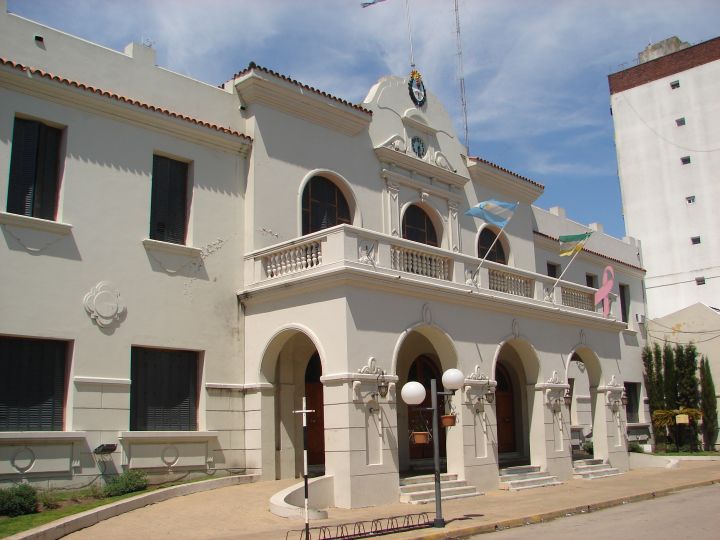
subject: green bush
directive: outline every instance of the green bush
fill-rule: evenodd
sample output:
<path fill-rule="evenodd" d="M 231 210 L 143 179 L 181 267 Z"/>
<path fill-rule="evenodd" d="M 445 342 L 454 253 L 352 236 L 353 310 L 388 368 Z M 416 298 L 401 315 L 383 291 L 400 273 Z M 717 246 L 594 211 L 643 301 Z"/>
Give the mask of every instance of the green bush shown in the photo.
<path fill-rule="evenodd" d="M 106 485 L 104 491 L 105 497 L 111 497 L 139 491 L 146 489 L 148 485 L 147 475 L 141 471 L 133 470 L 127 470 L 118 476 L 110 480 Z"/>
<path fill-rule="evenodd" d="M 38 492 L 38 499 L 42 506 L 44 510 L 50 509 L 54 509 L 59 508 L 60 505 L 58 496 L 56 492 L 49 490 L 45 490 Z"/>
<path fill-rule="evenodd" d="M 638 443 L 634 441 L 628 443 L 628 450 L 629 452 L 638 453 L 644 453 L 642 446 Z"/>
<path fill-rule="evenodd" d="M 590 454 L 593 454 L 593 449 L 594 449 L 592 440 L 587 440 L 582 444 L 582 448 L 586 453 Z"/>
<path fill-rule="evenodd" d="M 0 489 L 0 515 L 13 517 L 37 512 L 37 494 L 36 489 L 29 485 L 25 484 L 21 484 L 5 489 Z"/>

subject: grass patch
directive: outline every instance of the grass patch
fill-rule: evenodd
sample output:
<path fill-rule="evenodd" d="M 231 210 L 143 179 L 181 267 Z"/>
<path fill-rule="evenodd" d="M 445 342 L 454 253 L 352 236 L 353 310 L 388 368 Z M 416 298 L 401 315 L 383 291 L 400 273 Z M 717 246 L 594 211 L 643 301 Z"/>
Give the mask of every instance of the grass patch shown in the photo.
<path fill-rule="evenodd" d="M 720 456 L 720 451 L 700 451 L 694 452 L 686 451 L 674 452 L 676 451 L 658 452 L 656 451 L 654 455 L 659 456 Z"/>
<path fill-rule="evenodd" d="M 0 518 L 0 538 L 12 535 L 50 522 L 71 515 L 79 513 L 123 499 L 131 497 L 139 493 L 131 493 L 129 494 L 101 499 L 93 499 L 72 504 L 55 509 L 42 511 L 38 513 L 25 515 L 12 518 Z M 71 495 L 61 495 L 58 491 L 58 498 L 64 500 L 74 500 L 79 497 L 76 492 Z"/>
<path fill-rule="evenodd" d="M 11 518 L 0 515 L 0 539 L 40 526 L 62 518 L 76 514 L 128 498 L 160 489 L 177 485 L 194 483 L 211 479 L 212 477 L 199 476 L 188 480 L 184 478 L 165 483 L 149 486 L 144 490 L 111 497 L 102 498 L 103 488 L 97 485 L 82 489 L 70 490 L 54 490 L 47 492 L 52 494 L 51 498 L 55 501 L 60 503 L 60 507 L 53 509 L 41 508 L 40 512 Z"/>

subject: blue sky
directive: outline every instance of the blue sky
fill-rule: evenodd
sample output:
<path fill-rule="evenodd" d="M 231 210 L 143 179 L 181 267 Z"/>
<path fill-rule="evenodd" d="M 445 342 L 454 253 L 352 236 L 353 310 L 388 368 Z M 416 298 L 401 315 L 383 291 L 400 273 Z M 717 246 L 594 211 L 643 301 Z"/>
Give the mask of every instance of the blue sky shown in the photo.
<path fill-rule="evenodd" d="M 622 238 L 624 231 L 606 75 L 634 64 L 637 54 L 649 43 L 674 35 L 694 44 L 720 35 L 720 2 L 716 0 L 459 0 L 471 152 L 544 184 L 546 190 L 536 204 L 546 208 L 557 205 L 566 207 L 568 217 L 582 223 L 601 222 L 608 233 Z M 383 75 L 408 75 L 410 68 L 405 0 L 390 0 L 362 10 L 359 0 L 73 0 L 7 0 L 9 11 L 119 51 L 130 41 L 152 41 L 159 65 L 213 84 L 221 84 L 252 61 L 352 102 L 361 102 L 370 87 Z M 409 0 L 414 59 L 428 89 L 439 96 L 455 120 L 458 133 L 462 133 L 453 0 Z"/>

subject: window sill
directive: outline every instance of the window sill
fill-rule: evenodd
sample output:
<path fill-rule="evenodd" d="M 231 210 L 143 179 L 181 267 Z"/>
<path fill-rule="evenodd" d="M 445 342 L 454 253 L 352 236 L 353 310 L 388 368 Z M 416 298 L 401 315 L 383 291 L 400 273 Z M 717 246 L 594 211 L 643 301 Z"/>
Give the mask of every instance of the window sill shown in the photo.
<path fill-rule="evenodd" d="M 145 249 L 150 250 L 159 251 L 176 255 L 181 255 L 189 257 L 198 258 L 203 254 L 201 249 L 190 246 L 146 238 L 142 242 Z"/>
<path fill-rule="evenodd" d="M 60 235 L 67 235 L 71 233 L 72 225 L 55 221 L 43 219 L 17 214 L 5 212 L 0 212 L 0 224 L 20 227 L 48 232 Z"/>
<path fill-rule="evenodd" d="M 122 440 L 143 442 L 142 441 L 152 442 L 159 441 L 198 440 L 210 440 L 218 437 L 219 432 L 215 431 L 127 431 L 119 433 L 119 438 Z"/>
<path fill-rule="evenodd" d="M 86 432 L 82 431 L 75 432 L 51 431 L 27 431 L 25 432 L 0 432 L 0 443 L 19 441 L 17 442 L 26 441 L 40 442 L 49 441 L 61 441 L 84 440 L 86 437 Z"/>

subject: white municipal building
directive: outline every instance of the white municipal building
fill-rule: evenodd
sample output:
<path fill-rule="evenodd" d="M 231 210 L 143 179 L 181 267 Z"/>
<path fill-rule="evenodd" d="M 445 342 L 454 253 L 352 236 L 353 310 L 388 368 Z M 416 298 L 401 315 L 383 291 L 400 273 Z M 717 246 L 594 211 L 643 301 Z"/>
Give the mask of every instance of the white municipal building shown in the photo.
<path fill-rule="evenodd" d="M 440 433 L 442 467 L 479 491 L 498 489 L 504 467 L 527 465 L 560 483 L 573 475 L 573 455 L 586 439 L 593 442 L 594 457 L 621 471 L 628 469 L 627 442 L 648 443 L 649 423 L 640 357 L 644 307 L 638 242 L 607 237 L 598 224 L 587 227 L 565 218 L 564 210 L 533 207 L 544 186 L 467 152 L 429 81 L 391 75 L 374 84 L 361 104 L 350 103 L 253 63 L 217 87 L 157 67 L 153 49 L 134 43 L 119 53 L 8 13 L 5 0 L 0 2 L 0 483 L 28 481 L 42 487 L 82 485 L 129 468 L 166 476 L 256 473 L 269 480 L 302 475 L 302 396 L 312 410 L 307 444 L 310 466 L 337 507 L 360 507 L 398 501 L 401 479 L 429 466 L 432 446 L 410 443 L 409 431 L 426 431 L 424 414 L 400 400 L 401 386 L 412 379 L 427 385 L 449 368 L 461 369 L 466 379 L 444 411 L 456 415 L 456 424 Z M 520 203 L 514 215 L 488 254 L 499 229 L 464 212 L 489 198 Z M 560 257 L 558 236 L 593 231 L 593 235 L 561 281 L 554 284 L 570 258 Z M 594 301 L 595 291 L 611 286 L 609 316 Z"/>

